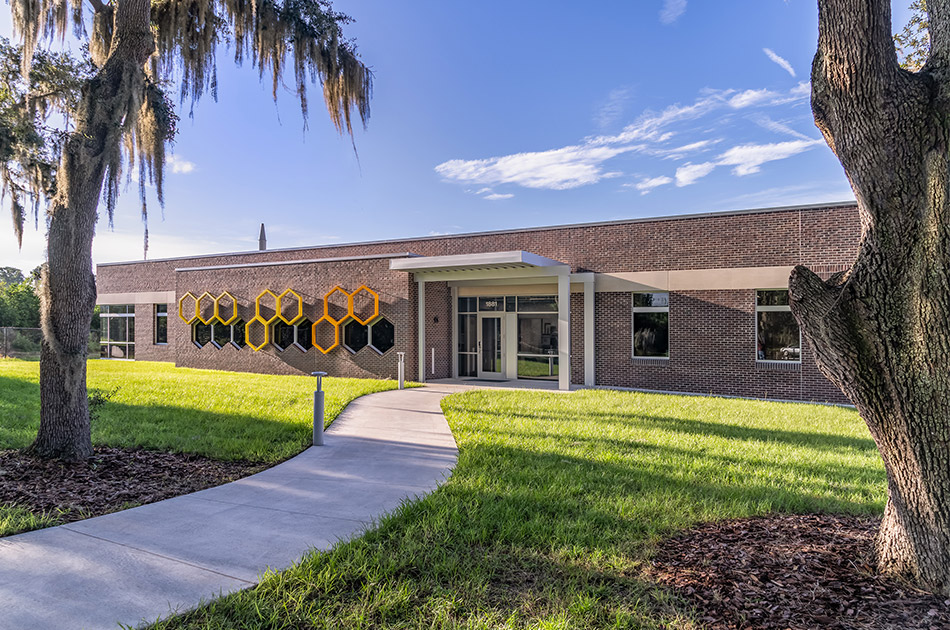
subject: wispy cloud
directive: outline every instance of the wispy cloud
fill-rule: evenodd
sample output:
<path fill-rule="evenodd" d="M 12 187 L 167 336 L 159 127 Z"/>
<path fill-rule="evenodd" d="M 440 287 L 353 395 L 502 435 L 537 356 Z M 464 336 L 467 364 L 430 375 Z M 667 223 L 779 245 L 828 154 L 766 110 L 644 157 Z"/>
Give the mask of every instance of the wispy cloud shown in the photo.
<path fill-rule="evenodd" d="M 663 24 L 671 24 L 677 20 L 686 10 L 687 2 L 686 0 L 664 0 L 664 4 L 660 14 L 660 19 Z"/>
<path fill-rule="evenodd" d="M 689 154 L 702 151 L 721 141 L 721 139 L 706 139 L 671 148 L 657 148 L 649 150 L 648 153 L 655 155 L 661 156 L 665 159 L 682 159 Z"/>
<path fill-rule="evenodd" d="M 712 172 L 717 164 L 710 162 L 697 164 L 687 164 L 680 167 L 676 170 L 675 177 L 677 187 L 681 187 L 693 184 L 696 181 Z"/>
<path fill-rule="evenodd" d="M 768 102 L 774 101 L 779 95 L 771 90 L 764 89 L 758 90 L 746 90 L 737 94 L 729 99 L 728 103 L 730 107 L 737 109 L 744 108 Z"/>
<path fill-rule="evenodd" d="M 749 144 L 733 147 L 718 157 L 717 165 L 729 165 L 734 166 L 733 173 L 742 176 L 759 172 L 761 165 L 767 162 L 785 159 L 803 152 L 823 143 L 821 139 L 809 139 L 767 144 Z"/>
<path fill-rule="evenodd" d="M 434 170 L 447 179 L 465 183 L 487 185 L 514 184 L 529 188 L 564 190 L 595 183 L 614 174 L 604 172 L 600 166 L 603 162 L 622 153 L 633 151 L 634 147 L 615 147 L 576 145 L 548 151 L 524 153 L 478 160 L 451 160 L 438 165 Z"/>
<path fill-rule="evenodd" d="M 635 188 L 643 194 L 647 194 L 658 187 L 670 184 L 674 181 L 671 177 L 665 176 L 656 177 L 644 179 L 634 185 Z"/>
<path fill-rule="evenodd" d="M 187 174 L 193 172 L 196 167 L 195 163 L 181 158 L 175 155 L 171 155 L 166 160 L 166 165 L 170 167 L 173 174 Z"/>
<path fill-rule="evenodd" d="M 795 71 L 791 64 L 785 59 L 777 54 L 769 48 L 763 48 L 763 51 L 768 57 L 772 61 L 788 72 L 793 78 L 796 77 Z"/>
<path fill-rule="evenodd" d="M 617 133 L 591 136 L 576 144 L 548 150 L 518 153 L 481 159 L 452 159 L 437 165 L 434 170 L 445 180 L 472 187 L 467 192 L 492 200 L 510 199 L 510 192 L 494 190 L 498 186 L 512 185 L 535 189 L 564 190 L 595 184 L 606 179 L 623 175 L 613 163 L 609 169 L 607 162 L 622 155 L 656 156 L 668 160 L 685 160 L 696 154 L 707 152 L 723 139 L 710 137 L 710 132 L 723 133 L 723 125 L 731 126 L 748 119 L 765 128 L 793 136 L 796 141 L 771 144 L 740 144 L 712 159 L 695 159 L 678 167 L 673 178 L 668 174 L 641 180 L 657 186 L 675 182 L 677 186 L 690 185 L 722 165 L 734 166 L 733 174 L 742 175 L 756 172 L 761 164 L 793 155 L 813 146 L 817 142 L 764 115 L 754 118 L 765 108 L 785 105 L 796 106 L 807 98 L 810 86 L 806 81 L 784 92 L 765 89 L 755 90 L 704 90 L 693 103 L 671 105 L 660 111 L 646 111 Z M 735 117 L 735 110 L 751 110 L 750 115 L 741 118 Z M 662 176 L 671 180 L 660 183 Z M 639 191 L 653 189 L 649 185 Z"/>
<path fill-rule="evenodd" d="M 595 124 L 602 130 L 608 128 L 619 120 L 623 114 L 626 104 L 631 98 L 631 88 L 618 88 L 610 92 L 606 102 L 599 109 L 594 119 Z"/>
<path fill-rule="evenodd" d="M 775 120 L 764 114 L 758 114 L 749 117 L 753 122 L 763 128 L 773 132 L 794 137 L 803 140 L 811 140 L 808 136 L 797 131 L 786 124 Z"/>
<path fill-rule="evenodd" d="M 678 168 L 675 174 L 676 186 L 681 187 L 693 184 L 699 179 L 709 174 L 718 166 L 733 166 L 733 174 L 740 176 L 750 175 L 759 172 L 762 165 L 768 162 L 785 159 L 806 151 L 823 143 L 821 139 L 806 139 L 779 143 L 759 144 L 746 144 L 733 147 L 718 156 L 715 161 L 693 164 L 688 163 Z"/>

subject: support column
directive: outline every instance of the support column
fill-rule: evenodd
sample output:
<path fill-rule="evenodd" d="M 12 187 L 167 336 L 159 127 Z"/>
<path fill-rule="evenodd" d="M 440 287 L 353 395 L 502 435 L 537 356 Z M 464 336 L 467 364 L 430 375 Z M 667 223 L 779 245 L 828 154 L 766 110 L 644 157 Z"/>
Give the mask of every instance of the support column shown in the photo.
<path fill-rule="evenodd" d="M 450 324 L 451 336 L 451 346 L 450 350 L 451 358 L 451 377 L 457 379 L 458 375 L 458 323 L 459 319 L 458 314 L 458 287 L 451 287 L 451 320 Z"/>
<path fill-rule="evenodd" d="M 595 386 L 595 341 L 594 328 L 595 310 L 594 306 L 595 294 L 594 280 L 592 278 L 583 282 L 584 292 L 584 385 L 590 387 Z"/>
<path fill-rule="evenodd" d="M 571 379 L 570 348 L 570 278 L 569 273 L 560 273 L 558 277 L 558 343 L 559 369 L 558 386 L 560 390 L 569 390 Z"/>
<path fill-rule="evenodd" d="M 418 314 L 418 370 L 417 377 L 419 382 L 425 382 L 425 359 L 426 359 L 425 346 L 425 280 L 419 279 L 417 282 L 418 291 L 417 292 Z"/>

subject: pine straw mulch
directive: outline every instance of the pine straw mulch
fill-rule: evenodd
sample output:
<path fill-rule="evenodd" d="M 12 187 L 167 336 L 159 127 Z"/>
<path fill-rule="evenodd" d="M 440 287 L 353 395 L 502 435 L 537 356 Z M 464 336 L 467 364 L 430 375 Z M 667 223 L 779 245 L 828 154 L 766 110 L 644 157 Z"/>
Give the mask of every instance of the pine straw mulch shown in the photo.
<path fill-rule="evenodd" d="M 61 522 L 69 522 L 100 515 L 135 505 L 149 503 L 218 485 L 261 471 L 266 465 L 243 462 L 223 462 L 191 454 L 168 453 L 138 449 L 96 447 L 92 458 L 84 462 L 71 464 L 39 458 L 16 450 L 0 450 L 0 504 L 15 505 L 36 513 L 58 513 Z"/>
<path fill-rule="evenodd" d="M 756 628 L 763 630 L 827 628 L 838 630 L 890 629 L 909 630 L 950 630 L 950 600 L 921 592 L 897 580 L 874 575 L 871 556 L 880 518 L 833 515 L 775 515 L 771 516 L 707 523 L 660 543 L 648 572 L 651 578 L 688 602 L 696 611 L 701 626 L 715 630 Z"/>

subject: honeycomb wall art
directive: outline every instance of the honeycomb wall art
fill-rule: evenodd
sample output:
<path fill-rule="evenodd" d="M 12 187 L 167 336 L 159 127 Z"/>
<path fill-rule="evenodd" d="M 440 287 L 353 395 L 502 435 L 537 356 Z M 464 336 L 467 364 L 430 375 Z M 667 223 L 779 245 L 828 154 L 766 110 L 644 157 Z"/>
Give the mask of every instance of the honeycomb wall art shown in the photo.
<path fill-rule="evenodd" d="M 367 341 L 376 341 L 382 330 L 385 340 L 375 343 L 364 343 L 355 348 L 343 345 L 351 354 L 367 346 L 382 355 L 392 347 L 393 324 L 379 314 L 379 294 L 363 284 L 350 293 L 337 284 L 323 295 L 322 313 L 312 321 L 305 316 L 304 301 L 300 294 L 289 288 L 278 294 L 269 289 L 262 290 L 254 299 L 254 316 L 246 322 L 239 319 L 237 300 L 232 294 L 226 291 L 216 296 L 206 291 L 197 296 L 188 291 L 178 301 L 178 315 L 181 320 L 193 328 L 192 339 L 196 346 L 201 347 L 209 342 L 220 348 L 227 339 L 238 349 L 247 346 L 258 352 L 270 344 L 282 352 L 293 344 L 305 352 L 313 346 L 324 355 L 341 346 L 341 326 L 357 326 L 364 328 Z"/>

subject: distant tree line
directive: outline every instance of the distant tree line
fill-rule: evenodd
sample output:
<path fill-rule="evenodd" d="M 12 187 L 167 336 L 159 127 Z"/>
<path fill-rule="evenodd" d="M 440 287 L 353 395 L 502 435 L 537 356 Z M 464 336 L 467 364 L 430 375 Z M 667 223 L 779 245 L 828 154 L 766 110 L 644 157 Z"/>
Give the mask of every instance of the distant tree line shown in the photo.
<path fill-rule="evenodd" d="M 40 308 L 39 299 L 35 291 L 35 281 L 38 276 L 39 268 L 35 269 L 28 278 L 18 269 L 11 267 L 1 267 L 0 272 L 0 327 L 15 327 L 38 328 L 40 320 Z"/>

